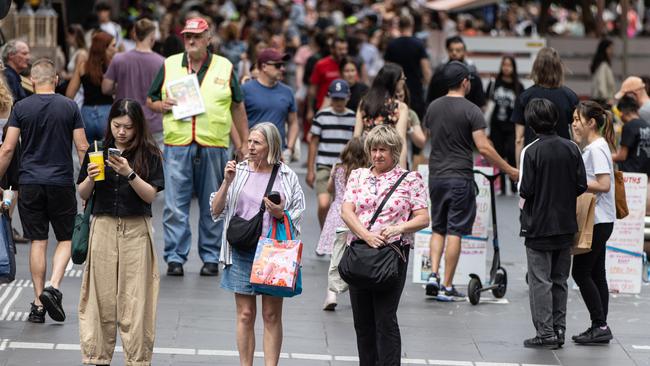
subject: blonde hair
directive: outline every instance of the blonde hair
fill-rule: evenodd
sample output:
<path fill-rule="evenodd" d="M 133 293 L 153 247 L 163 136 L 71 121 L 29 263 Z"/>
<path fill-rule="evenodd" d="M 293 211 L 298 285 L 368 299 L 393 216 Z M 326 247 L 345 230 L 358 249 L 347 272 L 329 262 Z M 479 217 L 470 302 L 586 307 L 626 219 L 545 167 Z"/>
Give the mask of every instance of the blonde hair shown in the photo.
<path fill-rule="evenodd" d="M 267 161 L 269 165 L 273 165 L 277 164 L 281 161 L 282 149 L 281 137 L 279 132 L 277 128 L 273 123 L 269 122 L 265 122 L 254 125 L 250 130 L 250 134 L 254 131 L 261 133 L 264 137 L 268 145 L 269 149 L 267 157 Z"/>
<path fill-rule="evenodd" d="M 13 105 L 13 98 L 12 93 L 9 89 L 3 77 L 0 77 L 0 115 L 7 114 L 11 109 Z"/>
<path fill-rule="evenodd" d="M 56 72 L 54 62 L 49 59 L 45 58 L 41 58 L 35 62 L 32 66 L 31 71 L 31 77 L 34 83 L 38 85 L 48 84 L 55 83 L 56 79 Z"/>
<path fill-rule="evenodd" d="M 371 152 L 371 148 L 379 146 L 385 146 L 389 148 L 391 153 L 392 159 L 395 164 L 399 163 L 403 145 L 403 141 L 393 126 L 385 125 L 380 125 L 373 128 L 368 134 L 365 141 L 365 151 L 370 160 Z"/>

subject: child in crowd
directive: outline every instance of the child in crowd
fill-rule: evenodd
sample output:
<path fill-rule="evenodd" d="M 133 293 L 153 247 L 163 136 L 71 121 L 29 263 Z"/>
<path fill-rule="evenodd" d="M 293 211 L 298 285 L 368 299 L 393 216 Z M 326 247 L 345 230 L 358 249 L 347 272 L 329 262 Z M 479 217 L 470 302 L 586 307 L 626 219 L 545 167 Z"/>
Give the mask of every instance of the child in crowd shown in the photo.
<path fill-rule="evenodd" d="M 347 287 L 338 274 L 338 264 L 346 244 L 348 231 L 341 217 L 341 207 L 348 177 L 353 170 L 367 166 L 367 156 L 364 149 L 363 141 L 359 138 L 354 138 L 347 143 L 341 154 L 341 162 L 334 166 L 327 187 L 329 193 L 334 194 L 334 199 L 330 207 L 318 242 L 317 253 L 332 255 L 328 274 L 328 291 L 323 310 L 334 310 L 337 304 L 336 298 L 336 294 L 344 292 Z"/>
<path fill-rule="evenodd" d="M 532 127 L 538 137 L 523 149 L 521 155 L 519 190 L 521 198 L 521 234 L 525 239 L 528 270 L 529 294 L 532 320 L 536 330 L 536 336 L 524 341 L 524 347 L 556 349 L 563 345 L 566 326 L 566 309 L 568 290 L 567 284 L 571 263 L 571 249 L 574 235 L 578 230 L 576 218 L 576 200 L 587 188 L 586 173 L 580 150 L 574 142 L 557 135 L 555 126 L 559 118 L 558 111 L 554 104 L 547 99 L 535 98 L 527 104 L 524 114 L 526 124 Z"/>
<path fill-rule="evenodd" d="M 330 84 L 327 95 L 331 101 L 330 106 L 320 110 L 314 118 L 310 132 L 312 136 L 309 147 L 306 182 L 309 187 L 316 189 L 318 204 L 318 216 L 320 227 L 323 228 L 324 222 L 330 206 L 330 195 L 327 190 L 328 181 L 331 174 L 332 166 L 339 162 L 339 156 L 347 141 L 352 138 L 356 121 L 355 112 L 345 107 L 351 94 L 348 83 L 341 79 L 336 79 Z M 317 251 L 319 255 L 325 254 Z"/>

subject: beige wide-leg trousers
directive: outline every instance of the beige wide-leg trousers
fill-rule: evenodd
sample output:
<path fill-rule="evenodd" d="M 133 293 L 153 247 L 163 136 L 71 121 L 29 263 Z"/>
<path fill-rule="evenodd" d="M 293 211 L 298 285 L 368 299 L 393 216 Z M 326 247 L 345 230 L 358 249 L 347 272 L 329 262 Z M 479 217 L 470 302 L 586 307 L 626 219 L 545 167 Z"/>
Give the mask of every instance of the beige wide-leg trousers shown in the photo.
<path fill-rule="evenodd" d="M 103 215 L 93 217 L 90 231 L 88 255 L 82 281 L 79 308 L 79 326 L 82 360 L 84 364 L 110 365 L 116 342 L 116 332 L 119 327 L 127 365 L 138 366 L 147 366 L 151 364 L 155 334 L 156 312 L 159 289 L 159 272 L 154 248 L 151 221 L 150 217 L 139 217 L 119 218 Z"/>

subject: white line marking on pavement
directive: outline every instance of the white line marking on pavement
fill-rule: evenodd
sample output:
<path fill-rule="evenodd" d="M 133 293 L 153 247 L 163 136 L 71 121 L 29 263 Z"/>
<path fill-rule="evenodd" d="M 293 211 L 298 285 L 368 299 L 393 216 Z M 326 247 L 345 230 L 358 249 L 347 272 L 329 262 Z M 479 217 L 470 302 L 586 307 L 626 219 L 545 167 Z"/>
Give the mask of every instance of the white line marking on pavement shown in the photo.
<path fill-rule="evenodd" d="M 632 345 L 632 349 L 633 348 L 637 350 L 650 350 L 650 346 L 644 345 Z"/>
<path fill-rule="evenodd" d="M 413 364 L 426 365 L 427 363 L 425 359 L 418 359 L 402 358 L 401 361 L 402 364 Z"/>
<path fill-rule="evenodd" d="M 55 349 L 59 350 L 78 351 L 80 350 L 80 345 L 76 344 L 57 344 L 55 348 Z"/>
<path fill-rule="evenodd" d="M 432 359 L 428 360 L 428 361 L 430 365 L 447 366 L 473 366 L 473 362 L 463 361 L 442 360 L 430 360 Z"/>
<path fill-rule="evenodd" d="M 0 306 L 11 292 L 12 292 L 13 288 L 12 284 L 10 284 L 5 290 L 5 291 L 0 297 Z"/>
<path fill-rule="evenodd" d="M 193 349 L 175 348 L 170 348 L 154 347 L 153 352 L 159 354 L 168 354 L 189 355 L 195 355 L 197 350 Z"/>
<path fill-rule="evenodd" d="M 0 351 L 4 351 L 8 348 L 15 349 L 77 351 L 81 350 L 79 344 L 20 342 L 15 342 L 8 339 L 0 339 Z M 233 350 L 219 350 L 184 348 L 176 348 L 154 347 L 153 353 L 157 354 L 203 356 L 214 356 L 239 357 L 238 352 Z M 519 363 L 504 363 L 475 361 L 432 360 L 403 358 L 401 364 L 449 366 L 520 366 Z M 360 360 L 355 356 L 337 356 L 325 354 L 285 353 L 281 353 L 279 358 L 320 361 L 328 361 L 357 362 Z M 115 353 L 123 353 L 123 347 L 115 346 Z M 553 365 L 544 365 L 521 364 L 521 366 L 555 366 Z M 263 352 L 254 352 L 255 357 L 263 357 Z M 636 348 L 650 349 L 650 346 L 632 346 Z"/>
<path fill-rule="evenodd" d="M 8 347 L 10 348 L 17 349 L 33 349 L 50 350 L 54 349 L 55 344 L 51 343 L 44 343 L 24 342 L 10 342 Z"/>
<path fill-rule="evenodd" d="M 20 288 L 17 288 L 12 298 L 8 301 L 0 315 L 0 320 L 4 320 L 6 315 L 7 314 L 9 309 L 13 304 L 16 300 L 19 295 L 22 291 L 24 289 Z"/>
<path fill-rule="evenodd" d="M 24 314 L 22 320 L 23 321 L 27 321 L 29 314 L 28 312 L 24 312 Z"/>
<path fill-rule="evenodd" d="M 335 361 L 352 362 L 359 362 L 359 358 L 355 356 L 335 356 Z"/>
<path fill-rule="evenodd" d="M 291 358 L 294 359 L 315 360 L 329 361 L 333 360 L 331 355 L 317 354 L 311 354 L 295 353 L 291 353 Z"/>

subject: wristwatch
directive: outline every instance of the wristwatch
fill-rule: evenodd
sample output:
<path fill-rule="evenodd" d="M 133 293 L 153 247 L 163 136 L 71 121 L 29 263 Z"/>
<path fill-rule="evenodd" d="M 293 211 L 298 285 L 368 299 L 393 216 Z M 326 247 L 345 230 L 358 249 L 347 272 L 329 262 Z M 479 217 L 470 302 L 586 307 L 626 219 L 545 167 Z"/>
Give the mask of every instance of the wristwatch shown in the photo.
<path fill-rule="evenodd" d="M 127 178 L 129 181 L 133 181 L 137 176 L 137 174 L 132 170 L 127 177 Z"/>

